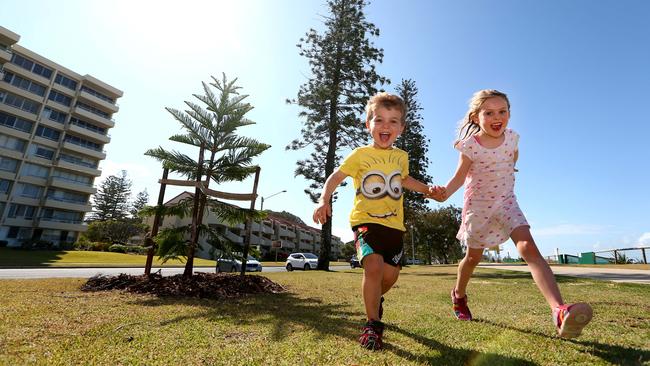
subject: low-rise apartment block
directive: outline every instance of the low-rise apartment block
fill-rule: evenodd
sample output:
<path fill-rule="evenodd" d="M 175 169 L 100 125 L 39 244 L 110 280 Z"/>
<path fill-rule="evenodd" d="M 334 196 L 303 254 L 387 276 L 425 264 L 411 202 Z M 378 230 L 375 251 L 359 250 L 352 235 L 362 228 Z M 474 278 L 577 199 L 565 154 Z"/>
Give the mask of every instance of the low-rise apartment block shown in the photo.
<path fill-rule="evenodd" d="M 273 257 L 276 252 L 284 254 L 280 259 L 293 252 L 307 252 L 321 255 L 321 230 L 287 218 L 271 212 L 263 222 L 253 222 L 252 226 L 251 245 L 259 250 L 263 257 Z M 220 220 L 206 208 L 204 215 L 204 224 L 208 225 L 232 242 L 239 244 L 244 243 L 246 233 L 244 223 L 232 226 Z M 206 237 L 201 235 L 200 242 L 202 249 L 197 252 L 197 256 L 206 259 L 215 259 L 215 249 L 206 243 Z M 166 217 L 160 227 L 177 227 L 189 225 L 192 217 L 181 218 L 177 217 Z M 333 235 L 330 256 L 338 259 L 343 243 L 340 238 Z M 167 205 L 172 205 L 194 196 L 189 192 L 184 192 L 164 203 Z M 147 224 L 152 226 L 153 218 L 147 218 Z M 273 247 L 280 244 L 281 248 Z"/>
<path fill-rule="evenodd" d="M 19 45 L 20 35 L 0 26 L 0 240 L 5 240 L 9 246 L 17 246 L 28 240 L 43 240 L 58 245 L 64 242 L 75 242 L 79 233 L 86 230 L 83 220 L 85 214 L 92 209 L 88 199 L 96 190 L 93 185 L 95 178 L 101 175 L 98 163 L 107 157 L 103 147 L 111 141 L 108 131 L 116 124 L 112 116 L 120 109 L 115 100 L 122 96 L 123 92 L 89 75 L 81 75 Z"/>

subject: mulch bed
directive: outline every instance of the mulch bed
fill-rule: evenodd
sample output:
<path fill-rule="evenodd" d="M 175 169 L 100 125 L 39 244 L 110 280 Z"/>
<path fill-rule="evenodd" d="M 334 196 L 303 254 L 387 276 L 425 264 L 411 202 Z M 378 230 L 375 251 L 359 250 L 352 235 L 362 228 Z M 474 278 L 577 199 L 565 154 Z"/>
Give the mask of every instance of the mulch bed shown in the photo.
<path fill-rule="evenodd" d="M 274 294 L 284 292 L 285 288 L 263 276 L 253 275 L 219 274 L 198 272 L 188 279 L 181 275 L 163 276 L 157 273 L 149 275 L 134 275 L 120 274 L 116 276 L 106 276 L 100 275 L 92 277 L 81 287 L 82 291 L 96 291 L 123 290 L 134 293 L 146 293 L 164 297 L 185 297 L 214 299 L 237 298 L 252 294 Z"/>

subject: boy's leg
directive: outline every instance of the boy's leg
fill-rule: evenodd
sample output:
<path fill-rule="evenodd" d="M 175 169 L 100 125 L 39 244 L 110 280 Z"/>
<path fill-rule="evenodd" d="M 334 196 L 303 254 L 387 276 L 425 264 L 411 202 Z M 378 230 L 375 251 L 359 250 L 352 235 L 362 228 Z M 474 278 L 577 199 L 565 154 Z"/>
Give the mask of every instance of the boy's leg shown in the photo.
<path fill-rule="evenodd" d="M 456 297 L 461 298 L 465 296 L 466 292 L 466 288 L 472 274 L 475 268 L 481 260 L 483 253 L 484 249 L 480 248 L 472 248 L 468 247 L 466 254 L 459 264 L 458 268 L 458 272 L 455 290 Z"/>
<path fill-rule="evenodd" d="M 399 276 L 400 268 L 399 266 L 394 266 L 384 263 L 383 264 L 383 272 L 382 289 L 381 293 L 384 294 L 390 290 L 397 280 Z"/>
<path fill-rule="evenodd" d="M 553 273 L 550 267 L 539 251 L 535 244 L 528 226 L 521 226 L 514 229 L 511 234 L 511 238 L 515 244 L 520 254 L 529 266 L 534 281 L 551 308 L 554 309 L 558 306 L 563 304 L 563 302 L 558 286 Z"/>
<path fill-rule="evenodd" d="M 379 306 L 382 293 L 382 285 L 384 274 L 384 261 L 382 256 L 373 252 L 363 258 L 363 264 L 364 274 L 362 284 L 362 291 L 364 303 L 368 320 L 379 320 Z"/>

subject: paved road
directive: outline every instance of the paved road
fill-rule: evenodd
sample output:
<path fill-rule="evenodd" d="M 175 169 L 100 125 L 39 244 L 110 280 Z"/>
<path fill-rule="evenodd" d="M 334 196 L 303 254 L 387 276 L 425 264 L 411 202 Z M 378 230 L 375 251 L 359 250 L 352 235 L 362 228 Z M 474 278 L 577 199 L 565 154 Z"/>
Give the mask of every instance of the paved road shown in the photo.
<path fill-rule="evenodd" d="M 628 269 L 588 267 L 551 266 L 551 268 L 556 275 L 560 275 L 587 278 L 617 282 L 650 284 L 650 270 L 638 270 Z M 482 264 L 479 266 L 500 269 L 504 269 L 509 270 L 530 272 L 529 266 L 523 265 L 502 265 Z"/>
<path fill-rule="evenodd" d="M 0 279 L 17 279 L 50 278 L 89 278 L 98 274 L 109 275 L 116 275 L 123 273 L 134 275 L 139 275 L 144 273 L 144 268 L 26 268 L 14 269 L 0 268 Z M 151 271 L 154 272 L 160 270 L 164 276 L 183 274 L 184 268 L 155 268 Z M 263 272 L 277 272 L 286 271 L 285 267 L 273 267 L 269 266 L 263 268 Z M 195 272 L 205 272 L 214 273 L 214 267 L 194 267 Z M 329 269 L 334 270 L 349 268 L 349 265 L 331 265 Z"/>

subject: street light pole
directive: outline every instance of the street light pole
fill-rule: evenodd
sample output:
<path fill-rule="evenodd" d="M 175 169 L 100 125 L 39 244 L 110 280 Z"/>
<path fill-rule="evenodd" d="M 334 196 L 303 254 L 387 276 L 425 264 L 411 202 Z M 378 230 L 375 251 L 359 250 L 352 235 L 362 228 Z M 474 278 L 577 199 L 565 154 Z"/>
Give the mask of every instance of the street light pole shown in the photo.
<path fill-rule="evenodd" d="M 412 264 L 415 265 L 415 257 L 414 240 L 414 230 L 413 225 L 410 225 L 411 233 L 412 252 Z"/>
<path fill-rule="evenodd" d="M 261 197 L 261 206 L 260 211 L 263 211 L 264 200 L 270 198 L 279 194 L 287 192 L 286 190 L 282 190 L 266 197 Z"/>
<path fill-rule="evenodd" d="M 279 194 L 287 192 L 286 190 L 282 190 L 266 197 L 261 197 L 261 204 L 260 211 L 263 211 L 264 200 L 270 198 Z M 279 249 L 280 248 L 276 248 L 276 253 L 275 260 L 277 263 L 277 257 Z M 260 223 L 260 231 L 262 231 L 262 223 Z"/>

